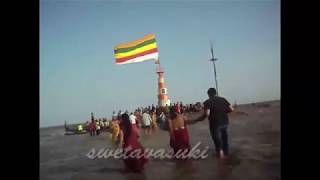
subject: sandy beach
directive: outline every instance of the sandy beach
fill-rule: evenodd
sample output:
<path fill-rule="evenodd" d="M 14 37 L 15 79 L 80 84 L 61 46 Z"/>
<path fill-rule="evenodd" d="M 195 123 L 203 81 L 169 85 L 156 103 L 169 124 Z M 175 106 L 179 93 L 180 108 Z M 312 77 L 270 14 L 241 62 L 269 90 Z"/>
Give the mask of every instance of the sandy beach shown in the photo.
<path fill-rule="evenodd" d="M 97 149 L 104 148 L 111 148 L 111 142 L 109 133 L 105 132 L 98 136 L 91 138 L 89 134 L 64 136 L 64 127 L 40 128 L 40 180 L 83 180 L 87 179 L 94 180 L 100 180 L 113 179 L 122 180 L 126 179 L 131 180 L 135 179 L 158 180 L 163 179 L 174 180 L 179 179 L 188 180 L 199 179 L 203 180 L 208 179 L 257 180 L 275 180 L 280 179 L 280 160 L 281 138 L 280 125 L 281 121 L 280 117 L 281 109 L 280 101 L 274 101 L 261 103 L 241 105 L 236 108 L 236 112 L 230 114 L 230 125 L 229 129 L 230 147 L 231 154 L 229 159 L 222 161 L 214 157 L 214 145 L 210 135 L 207 120 L 188 126 L 191 140 L 191 146 L 201 141 L 201 147 L 210 146 L 208 159 L 188 160 L 188 163 L 180 163 L 170 160 L 150 159 L 143 174 L 128 173 L 123 171 L 123 161 L 115 159 L 90 159 L 85 155 L 93 148 Z M 143 135 L 139 140 L 145 147 L 152 148 L 169 148 L 169 136 L 167 131 L 159 130 L 149 137 Z M 199 113 L 193 113 L 188 116 L 193 117 L 199 116 Z"/>

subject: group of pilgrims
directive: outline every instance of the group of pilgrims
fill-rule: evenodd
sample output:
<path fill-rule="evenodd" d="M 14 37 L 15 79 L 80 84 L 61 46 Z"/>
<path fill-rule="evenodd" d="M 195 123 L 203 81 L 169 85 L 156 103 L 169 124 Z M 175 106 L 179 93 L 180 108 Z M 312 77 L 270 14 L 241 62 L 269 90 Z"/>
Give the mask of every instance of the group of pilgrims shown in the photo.
<path fill-rule="evenodd" d="M 176 112 L 183 114 L 186 113 L 192 113 L 197 112 L 201 110 L 201 104 L 196 103 L 192 104 L 184 104 L 181 102 L 177 102 L 163 107 L 157 105 L 157 106 L 152 105 L 147 107 L 139 107 L 133 112 L 129 113 L 128 110 L 124 111 L 119 110 L 117 114 L 116 111 L 113 111 L 112 120 L 108 122 L 107 118 L 95 118 L 92 112 L 91 115 L 91 122 L 87 121 L 85 125 L 85 129 L 90 132 L 90 136 L 100 135 L 101 131 L 104 131 L 111 128 L 112 131 L 114 125 L 118 123 L 119 124 L 122 114 L 128 114 L 130 118 L 129 118 L 135 129 L 143 128 L 146 135 L 150 135 L 154 132 L 159 128 L 166 130 L 168 129 L 168 124 L 166 124 L 166 120 L 171 107 L 175 108 Z M 76 129 L 80 130 L 79 131 L 83 129 L 82 125 Z"/>
<path fill-rule="evenodd" d="M 153 105 L 146 108 L 139 107 L 135 111 L 130 113 L 127 111 L 124 112 L 120 111 L 117 114 L 114 110 L 108 130 L 111 134 L 111 140 L 114 147 L 120 147 L 124 149 L 130 147 L 130 150 L 125 152 L 129 154 L 136 150 L 140 150 L 143 155 L 145 149 L 139 141 L 139 138 L 143 132 L 146 136 L 150 136 L 160 128 L 169 132 L 169 142 L 170 146 L 173 150 L 173 155 L 181 151 L 187 153 L 191 150 L 190 143 L 189 134 L 187 126 L 208 118 L 210 131 L 212 137 L 215 144 L 217 156 L 222 158 L 228 155 L 228 136 L 227 132 L 228 118 L 226 114 L 234 110 L 228 101 L 221 97 L 216 96 L 214 87 L 208 90 L 209 99 L 203 103 L 203 106 L 196 108 L 196 105 L 187 106 L 182 104 L 182 102 L 176 103 L 162 107 Z M 137 157 L 124 158 L 125 169 L 132 171 L 137 172 L 142 172 L 148 160 L 148 158 L 144 155 Z M 91 117 L 91 123 L 88 124 L 89 131 L 91 136 L 98 135 L 100 134 L 101 126 L 102 123 L 102 129 L 106 127 L 104 125 L 105 120 L 95 120 L 92 112 Z M 193 119 L 186 117 L 187 113 L 191 113 L 199 110 L 203 112 L 200 116 Z"/>

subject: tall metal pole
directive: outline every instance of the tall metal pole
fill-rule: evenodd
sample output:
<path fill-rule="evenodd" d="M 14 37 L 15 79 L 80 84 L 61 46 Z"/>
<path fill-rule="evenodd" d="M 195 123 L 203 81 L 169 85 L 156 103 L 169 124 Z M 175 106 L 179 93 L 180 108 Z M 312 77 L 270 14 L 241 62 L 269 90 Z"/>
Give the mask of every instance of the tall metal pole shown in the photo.
<path fill-rule="evenodd" d="M 213 60 L 214 71 L 215 77 L 215 81 L 217 93 L 218 96 L 218 84 L 216 72 L 215 60 Z"/>
<path fill-rule="evenodd" d="M 219 59 L 215 58 L 214 57 L 213 50 L 213 46 L 211 41 L 211 52 L 212 58 L 209 60 L 213 62 L 214 72 L 215 83 L 216 87 L 217 94 L 218 96 L 218 85 L 217 76 L 215 62 L 216 61 Z"/>

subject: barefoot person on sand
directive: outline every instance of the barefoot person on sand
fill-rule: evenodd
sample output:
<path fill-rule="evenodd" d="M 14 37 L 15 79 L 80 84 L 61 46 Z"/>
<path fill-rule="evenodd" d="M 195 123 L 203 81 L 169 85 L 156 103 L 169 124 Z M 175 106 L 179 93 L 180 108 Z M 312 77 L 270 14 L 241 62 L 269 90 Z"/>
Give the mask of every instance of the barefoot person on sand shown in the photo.
<path fill-rule="evenodd" d="M 222 158 L 229 155 L 228 133 L 227 131 L 229 122 L 228 116 L 228 112 L 229 113 L 235 110 L 233 108 L 230 104 L 225 98 L 217 96 L 216 89 L 215 88 L 211 88 L 207 91 L 209 98 L 209 99 L 204 102 L 204 114 L 196 120 L 201 121 L 208 117 L 211 136 L 214 142 L 216 151 L 218 157 Z"/>

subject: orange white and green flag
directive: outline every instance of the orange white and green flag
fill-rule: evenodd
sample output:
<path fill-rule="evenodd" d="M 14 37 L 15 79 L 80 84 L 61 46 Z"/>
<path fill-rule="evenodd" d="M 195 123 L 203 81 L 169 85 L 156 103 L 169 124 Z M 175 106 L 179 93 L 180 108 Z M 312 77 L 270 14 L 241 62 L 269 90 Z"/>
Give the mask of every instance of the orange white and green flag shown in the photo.
<path fill-rule="evenodd" d="M 158 51 L 155 36 L 155 34 L 151 33 L 139 39 L 125 43 L 118 44 L 114 49 L 115 56 L 115 60 L 116 64 L 124 64 L 141 62 L 149 60 L 153 60 L 157 61 L 158 59 Z"/>

